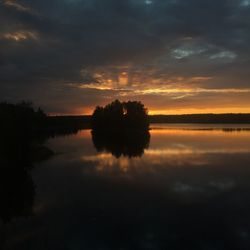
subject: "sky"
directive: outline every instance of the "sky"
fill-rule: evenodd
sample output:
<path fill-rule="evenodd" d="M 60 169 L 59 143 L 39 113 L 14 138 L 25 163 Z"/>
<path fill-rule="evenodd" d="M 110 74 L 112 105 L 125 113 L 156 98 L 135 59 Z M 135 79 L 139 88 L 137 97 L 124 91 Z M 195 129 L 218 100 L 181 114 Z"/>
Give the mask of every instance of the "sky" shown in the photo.
<path fill-rule="evenodd" d="M 250 113 L 250 0 L 85 0 L 0 0 L 0 101 L 19 102 L 24 100 L 33 102 L 35 106 L 40 106 L 50 114 L 91 114 L 95 106 L 106 104 L 116 99 L 123 100 L 135 100 L 143 102 L 151 114 L 223 113 Z"/>

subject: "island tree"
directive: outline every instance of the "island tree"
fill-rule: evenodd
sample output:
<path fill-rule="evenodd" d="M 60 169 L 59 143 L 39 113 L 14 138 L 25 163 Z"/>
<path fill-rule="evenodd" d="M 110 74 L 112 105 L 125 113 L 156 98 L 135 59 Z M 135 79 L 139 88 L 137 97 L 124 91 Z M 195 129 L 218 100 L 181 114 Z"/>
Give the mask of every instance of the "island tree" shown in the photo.
<path fill-rule="evenodd" d="M 111 103 L 103 107 L 97 106 L 94 111 L 92 117 L 92 128 L 95 130 L 109 130 L 107 131 L 116 130 L 136 130 L 145 131 L 149 129 L 149 119 L 147 110 L 141 102 L 135 101 L 121 102 L 118 100 L 116 100 Z"/>

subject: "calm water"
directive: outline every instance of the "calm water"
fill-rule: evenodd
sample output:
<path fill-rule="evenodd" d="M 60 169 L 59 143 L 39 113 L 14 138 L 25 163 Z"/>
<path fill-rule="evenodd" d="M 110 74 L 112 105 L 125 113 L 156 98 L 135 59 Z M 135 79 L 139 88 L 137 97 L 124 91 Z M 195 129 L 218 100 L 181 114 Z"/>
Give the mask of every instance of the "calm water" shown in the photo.
<path fill-rule="evenodd" d="M 54 138 L 47 142 L 48 147 L 55 151 L 56 155 L 49 160 L 36 164 L 30 173 L 35 187 L 34 200 L 30 214 L 26 216 L 16 216 L 6 223 L 0 223 L 1 245 L 3 249 L 47 250 L 114 249 L 168 249 L 173 250 L 200 249 L 204 250 L 231 249 L 235 250 L 250 249 L 250 129 L 239 130 L 237 125 L 190 125 L 153 125 L 149 137 L 141 143 L 134 142 L 130 145 L 116 145 L 119 149 L 117 153 L 115 146 L 116 141 L 111 145 L 98 141 L 93 144 L 91 131 L 84 130 L 75 135 Z"/>

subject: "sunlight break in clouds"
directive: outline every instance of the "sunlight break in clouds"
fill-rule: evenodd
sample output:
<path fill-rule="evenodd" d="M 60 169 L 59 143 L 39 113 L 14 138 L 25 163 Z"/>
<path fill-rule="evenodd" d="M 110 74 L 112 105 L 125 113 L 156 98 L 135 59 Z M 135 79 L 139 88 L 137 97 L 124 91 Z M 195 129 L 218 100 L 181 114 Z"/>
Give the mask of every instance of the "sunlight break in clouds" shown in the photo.
<path fill-rule="evenodd" d="M 12 40 L 18 42 L 20 42 L 26 40 L 38 40 L 38 36 L 35 32 L 27 31 L 16 31 L 18 32 L 7 33 L 3 34 L 0 38 L 2 37 L 3 39 Z"/>
<path fill-rule="evenodd" d="M 169 94 L 176 93 L 174 94 L 183 93 L 193 94 L 208 93 L 250 93 L 250 89 L 205 89 L 201 88 L 191 89 L 167 89 L 162 88 L 158 89 L 152 89 L 140 90 L 136 90 L 133 92 L 140 94 Z"/>

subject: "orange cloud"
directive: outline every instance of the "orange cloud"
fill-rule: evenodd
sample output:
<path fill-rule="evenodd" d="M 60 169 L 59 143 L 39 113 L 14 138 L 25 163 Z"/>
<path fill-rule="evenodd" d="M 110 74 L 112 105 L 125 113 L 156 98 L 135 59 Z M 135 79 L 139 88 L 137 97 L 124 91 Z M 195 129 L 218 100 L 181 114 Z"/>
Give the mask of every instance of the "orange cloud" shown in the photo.
<path fill-rule="evenodd" d="M 10 40 L 14 41 L 19 42 L 27 40 L 38 40 L 39 38 L 37 33 L 36 32 L 26 31 L 23 30 L 21 31 L 6 33 L 0 36 L 0 38 L 8 40 Z"/>

